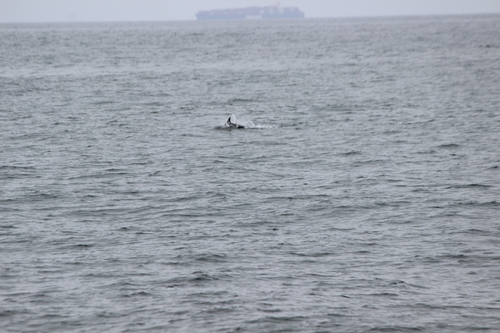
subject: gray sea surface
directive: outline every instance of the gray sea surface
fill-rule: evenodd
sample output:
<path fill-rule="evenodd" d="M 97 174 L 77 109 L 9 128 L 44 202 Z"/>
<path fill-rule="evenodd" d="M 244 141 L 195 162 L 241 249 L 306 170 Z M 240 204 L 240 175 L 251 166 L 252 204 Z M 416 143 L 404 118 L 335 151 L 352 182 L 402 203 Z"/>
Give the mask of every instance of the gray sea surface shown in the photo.
<path fill-rule="evenodd" d="M 203 22 L 0 24 L 0 332 L 500 332 L 500 15 Z M 230 116 L 245 129 L 228 129 L 223 125 Z"/>

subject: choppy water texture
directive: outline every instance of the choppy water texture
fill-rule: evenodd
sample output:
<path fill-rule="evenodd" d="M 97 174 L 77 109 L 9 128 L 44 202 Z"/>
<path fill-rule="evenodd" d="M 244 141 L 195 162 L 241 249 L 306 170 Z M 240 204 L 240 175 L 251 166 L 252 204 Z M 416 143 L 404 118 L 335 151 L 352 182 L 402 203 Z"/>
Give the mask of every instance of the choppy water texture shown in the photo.
<path fill-rule="evenodd" d="M 446 332 L 497 331 L 500 326 L 500 15 L 480 16 L 282 21 L 0 25 L 0 215 L 0 324 L 3 332 L 375 332 L 401 331 Z M 231 114 L 250 127 L 240 130 L 217 130 Z"/>

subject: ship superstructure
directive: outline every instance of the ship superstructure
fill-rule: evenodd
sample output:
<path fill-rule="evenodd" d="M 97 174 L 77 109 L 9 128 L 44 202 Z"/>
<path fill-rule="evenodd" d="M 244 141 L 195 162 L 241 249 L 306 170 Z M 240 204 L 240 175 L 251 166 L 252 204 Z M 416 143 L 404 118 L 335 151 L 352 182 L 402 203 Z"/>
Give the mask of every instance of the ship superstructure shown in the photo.
<path fill-rule="evenodd" d="M 287 18 L 304 18 L 304 12 L 297 7 L 281 7 L 279 3 L 273 6 L 259 7 L 252 7 L 227 9 L 200 11 L 196 14 L 197 20 L 209 20 L 238 19 L 264 19 Z"/>

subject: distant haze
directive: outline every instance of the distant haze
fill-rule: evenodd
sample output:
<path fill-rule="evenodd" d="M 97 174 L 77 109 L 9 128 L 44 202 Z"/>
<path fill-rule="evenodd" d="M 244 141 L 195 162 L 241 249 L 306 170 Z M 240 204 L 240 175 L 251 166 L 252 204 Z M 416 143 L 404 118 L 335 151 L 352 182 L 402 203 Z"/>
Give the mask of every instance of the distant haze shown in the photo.
<path fill-rule="evenodd" d="M 184 1 L 172 0 L 0 0 L 0 22 L 55 22 L 78 21 L 155 21 L 178 20 L 195 20 L 195 13 L 201 10 L 233 8 L 252 6 L 268 6 L 276 4 L 276 0 L 188 0 Z M 328 0 L 281 0 L 280 5 L 286 7 L 298 7 L 305 12 L 306 17 L 348 17 L 373 16 L 439 15 L 490 13 L 500 13 L 500 0 Z"/>

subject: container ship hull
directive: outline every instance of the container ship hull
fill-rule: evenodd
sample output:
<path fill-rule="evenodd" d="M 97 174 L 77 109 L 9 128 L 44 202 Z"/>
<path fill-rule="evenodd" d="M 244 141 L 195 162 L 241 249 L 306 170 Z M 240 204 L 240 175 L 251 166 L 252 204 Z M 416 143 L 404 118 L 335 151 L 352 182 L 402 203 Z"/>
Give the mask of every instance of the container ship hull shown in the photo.
<path fill-rule="evenodd" d="M 254 19 L 278 19 L 283 18 L 287 19 L 304 18 L 304 12 L 299 10 L 297 7 L 290 7 L 271 6 L 267 7 L 253 7 L 217 10 L 201 11 L 196 14 L 197 20 L 231 20 Z"/>

